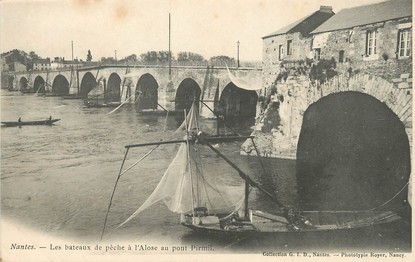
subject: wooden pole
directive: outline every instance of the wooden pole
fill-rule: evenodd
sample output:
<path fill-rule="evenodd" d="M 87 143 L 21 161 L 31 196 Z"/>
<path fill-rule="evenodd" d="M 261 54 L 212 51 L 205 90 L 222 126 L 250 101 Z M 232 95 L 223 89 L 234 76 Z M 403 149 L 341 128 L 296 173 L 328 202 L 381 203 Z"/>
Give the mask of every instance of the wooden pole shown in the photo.
<path fill-rule="evenodd" d="M 244 211 L 245 215 L 245 219 L 248 219 L 249 215 L 248 205 L 249 193 L 249 184 L 247 180 L 245 180 L 245 213 Z"/>
<path fill-rule="evenodd" d="M 168 56 L 169 68 L 169 80 L 171 77 L 171 15 L 169 12 L 169 52 Z"/>
<path fill-rule="evenodd" d="M 144 146 L 159 145 L 163 144 L 167 144 L 182 143 L 187 142 L 187 140 L 183 139 L 181 140 L 164 141 L 156 142 L 146 143 L 138 144 L 126 145 L 125 148 L 139 147 Z"/>

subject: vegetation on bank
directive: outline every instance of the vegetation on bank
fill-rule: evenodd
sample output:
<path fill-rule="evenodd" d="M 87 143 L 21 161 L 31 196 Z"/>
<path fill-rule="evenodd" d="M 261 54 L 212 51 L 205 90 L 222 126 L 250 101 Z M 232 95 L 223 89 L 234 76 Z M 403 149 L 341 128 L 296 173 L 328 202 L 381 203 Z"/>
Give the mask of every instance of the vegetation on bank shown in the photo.
<path fill-rule="evenodd" d="M 219 64 L 224 66 L 227 65 L 230 67 L 236 66 L 236 62 L 235 58 L 223 55 L 214 56 L 207 59 L 200 54 L 192 52 L 178 52 L 177 56 L 171 52 L 167 51 L 148 51 L 141 54 L 140 55 L 134 54 L 129 55 L 120 59 L 116 59 L 115 57 L 102 57 L 93 61 L 93 52 L 90 49 L 85 55 L 85 60 L 81 59 L 74 59 L 75 61 L 84 62 L 97 62 L 104 65 L 117 64 L 123 64 L 130 65 L 142 63 L 145 64 L 166 64 L 170 61 L 175 64 Z M 26 66 L 28 71 L 33 69 L 33 64 L 37 59 L 44 59 L 34 51 L 27 52 L 15 49 L 1 54 L 1 57 L 6 59 L 6 63 L 18 62 Z M 51 62 L 56 61 L 66 61 L 64 57 L 56 57 L 52 59 L 48 58 Z M 259 62 L 252 62 L 252 64 L 259 64 Z"/>

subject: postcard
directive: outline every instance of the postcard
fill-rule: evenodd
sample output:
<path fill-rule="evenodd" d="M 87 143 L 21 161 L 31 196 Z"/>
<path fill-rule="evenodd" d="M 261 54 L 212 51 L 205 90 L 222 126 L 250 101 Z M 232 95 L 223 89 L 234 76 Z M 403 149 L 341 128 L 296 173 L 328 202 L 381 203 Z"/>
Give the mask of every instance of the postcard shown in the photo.
<path fill-rule="evenodd" d="M 412 0 L 294 0 L 192 1 L 176 0 L 2 0 L 0 4 L 0 43 L 2 63 L 0 99 L 1 117 L 1 261 L 169 261 L 173 260 L 196 261 L 219 259 L 241 260 L 324 261 L 408 261 L 412 259 L 412 58 Z"/>

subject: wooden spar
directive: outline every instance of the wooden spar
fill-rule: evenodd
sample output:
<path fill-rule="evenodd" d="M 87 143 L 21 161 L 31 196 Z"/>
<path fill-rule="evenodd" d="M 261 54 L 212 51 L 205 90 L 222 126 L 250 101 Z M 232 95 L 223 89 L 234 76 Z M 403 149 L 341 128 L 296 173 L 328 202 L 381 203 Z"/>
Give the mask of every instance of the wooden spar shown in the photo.
<path fill-rule="evenodd" d="M 104 222 L 103 229 L 101 235 L 101 241 L 102 241 L 106 226 L 109 212 L 112 204 L 112 202 L 115 192 L 117 185 L 121 176 L 121 173 L 126 160 L 128 154 L 129 148 L 127 148 L 124 156 L 123 161 L 118 174 L 113 190 L 109 203 L 107 210 L 107 211 Z"/>
<path fill-rule="evenodd" d="M 249 215 L 248 204 L 249 200 L 248 202 L 249 196 L 249 184 L 247 180 L 245 180 L 245 211 L 244 213 L 245 219 L 248 219 Z"/>
<path fill-rule="evenodd" d="M 166 144 L 183 143 L 189 141 L 185 139 L 181 139 L 183 140 L 178 140 L 164 141 L 156 142 L 146 143 L 138 144 L 126 145 L 125 148 L 139 147 L 144 146 L 158 145 L 165 144 Z"/>
<path fill-rule="evenodd" d="M 174 140 L 145 143 L 137 144 L 126 145 L 125 148 L 139 147 L 144 146 L 159 145 L 164 144 L 168 144 L 183 143 L 189 141 L 193 141 L 196 139 L 194 138 L 190 138 L 188 139 Z M 215 141 L 213 142 L 221 141 L 232 140 L 247 139 L 253 137 L 251 136 L 231 136 L 227 137 L 205 137 L 201 139 L 200 143 L 204 144 L 204 141 L 208 142 Z"/>
<path fill-rule="evenodd" d="M 262 168 L 264 172 L 264 174 L 266 174 L 266 170 L 262 159 L 260 155 L 259 150 L 258 150 L 256 145 L 254 141 L 254 137 L 251 137 L 251 140 L 255 150 L 260 162 Z"/>
<path fill-rule="evenodd" d="M 232 167 L 236 170 L 237 170 L 240 177 L 246 181 L 252 186 L 256 187 L 257 188 L 269 197 L 281 207 L 285 207 L 276 197 L 261 187 L 260 188 L 259 184 L 254 181 L 238 167 L 231 161 L 225 156 L 211 145 L 208 143 L 204 143 L 223 159 Z"/>
<path fill-rule="evenodd" d="M 203 144 L 203 141 L 212 142 L 217 142 L 233 140 L 233 141 L 244 140 L 254 137 L 252 136 L 223 136 L 225 137 L 217 136 L 209 136 L 211 137 L 206 137 L 200 138 L 200 143 Z"/>
<path fill-rule="evenodd" d="M 196 101 L 203 102 L 215 102 L 215 100 L 204 100 L 198 99 L 195 99 L 191 100 L 169 100 L 169 102 L 192 102 Z"/>

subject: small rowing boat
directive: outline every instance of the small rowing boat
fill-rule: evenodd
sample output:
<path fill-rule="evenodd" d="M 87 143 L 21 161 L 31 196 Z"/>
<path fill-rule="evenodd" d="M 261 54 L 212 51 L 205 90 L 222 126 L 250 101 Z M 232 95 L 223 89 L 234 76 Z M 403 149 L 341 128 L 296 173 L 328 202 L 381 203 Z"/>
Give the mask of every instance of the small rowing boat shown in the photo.
<path fill-rule="evenodd" d="M 10 127 L 20 126 L 27 125 L 52 125 L 56 122 L 60 120 L 61 119 L 53 119 L 47 118 L 49 119 L 30 121 L 1 121 L 1 123 L 3 126 Z"/>

